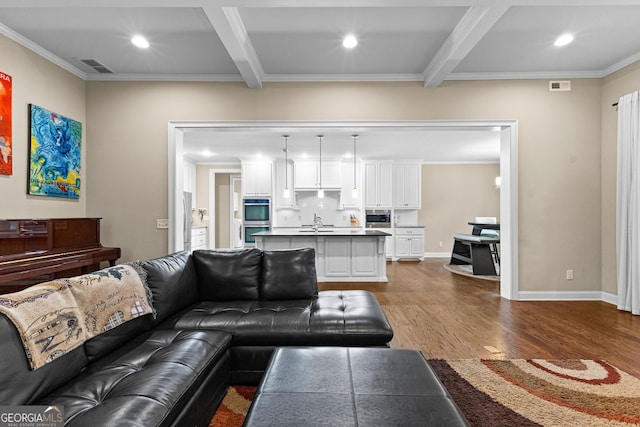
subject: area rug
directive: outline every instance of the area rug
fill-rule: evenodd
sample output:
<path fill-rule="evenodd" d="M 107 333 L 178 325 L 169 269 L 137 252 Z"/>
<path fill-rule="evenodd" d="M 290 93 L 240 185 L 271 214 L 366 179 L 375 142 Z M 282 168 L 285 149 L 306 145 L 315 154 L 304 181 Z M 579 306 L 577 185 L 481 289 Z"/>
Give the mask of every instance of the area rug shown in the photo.
<path fill-rule="evenodd" d="M 528 427 L 532 426 L 593 427 L 616 427 L 640 425 L 640 380 L 603 361 L 585 360 L 542 360 L 538 359 L 486 360 L 475 359 L 453 360 L 433 360 L 429 362 L 471 425 L 475 427 Z M 256 387 L 231 387 L 208 427 L 241 427 L 255 392 Z"/>
<path fill-rule="evenodd" d="M 250 386 L 231 386 L 228 391 L 210 423 L 208 427 L 241 427 L 243 422 L 256 391 L 256 387 Z"/>
<path fill-rule="evenodd" d="M 640 380 L 603 361 L 585 360 L 475 360 L 429 360 L 430 364 L 472 426 L 570 426 L 583 427 L 640 425 Z"/>
<path fill-rule="evenodd" d="M 474 275 L 473 273 L 472 266 L 470 265 L 443 264 L 443 268 L 455 274 L 477 279 L 500 282 L 500 275 Z"/>

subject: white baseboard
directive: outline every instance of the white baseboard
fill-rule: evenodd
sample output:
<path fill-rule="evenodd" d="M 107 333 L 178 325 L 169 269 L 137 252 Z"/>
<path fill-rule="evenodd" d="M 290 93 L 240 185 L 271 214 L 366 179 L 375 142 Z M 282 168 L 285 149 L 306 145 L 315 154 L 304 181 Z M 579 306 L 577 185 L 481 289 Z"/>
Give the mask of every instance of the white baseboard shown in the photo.
<path fill-rule="evenodd" d="M 518 291 L 518 301 L 601 301 L 616 305 L 617 303 L 617 295 L 600 291 L 554 291 L 550 292 L 540 291 Z"/>
<path fill-rule="evenodd" d="M 451 256 L 451 252 L 427 252 L 424 254 L 425 258 L 450 258 Z"/>

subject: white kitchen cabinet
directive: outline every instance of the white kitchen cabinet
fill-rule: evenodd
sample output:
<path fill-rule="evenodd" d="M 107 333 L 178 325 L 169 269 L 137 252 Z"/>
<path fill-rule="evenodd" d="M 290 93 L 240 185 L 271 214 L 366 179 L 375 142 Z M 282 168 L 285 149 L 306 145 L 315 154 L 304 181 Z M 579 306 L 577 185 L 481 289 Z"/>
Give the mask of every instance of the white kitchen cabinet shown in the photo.
<path fill-rule="evenodd" d="M 242 191 L 244 196 L 270 196 L 272 191 L 272 166 L 271 162 L 242 161 Z"/>
<path fill-rule="evenodd" d="M 329 239 L 325 239 L 324 244 L 324 275 L 327 277 L 346 277 L 350 276 L 351 252 L 351 247 L 350 249 L 352 239 L 345 237 L 337 237 Z"/>
<path fill-rule="evenodd" d="M 275 163 L 275 192 L 274 196 L 275 202 L 274 207 L 277 209 L 292 209 L 296 208 L 295 203 L 296 198 L 295 198 L 293 182 L 293 162 L 290 160 L 286 166 L 284 161 L 279 161 Z M 284 197 L 284 191 L 286 185 L 289 190 L 289 197 Z"/>
<path fill-rule="evenodd" d="M 192 209 L 196 209 L 196 164 L 186 160 L 183 163 L 183 191 L 188 192 L 192 194 Z"/>
<path fill-rule="evenodd" d="M 399 163 L 393 163 L 393 207 L 397 209 L 419 209 L 421 206 L 421 164 Z"/>
<path fill-rule="evenodd" d="M 401 227 L 395 227 L 394 232 L 395 247 L 394 250 L 394 260 L 401 259 L 415 259 L 424 260 L 424 229 L 421 227 L 411 227 L 407 228 Z"/>
<path fill-rule="evenodd" d="M 362 205 L 362 201 L 363 191 L 360 176 L 361 165 L 357 163 L 355 170 L 355 184 L 358 191 L 358 197 L 353 197 L 352 191 L 354 187 L 354 166 L 353 162 L 342 162 L 342 181 L 340 197 L 340 207 L 343 209 L 360 209 Z"/>
<path fill-rule="evenodd" d="M 333 188 L 334 189 L 341 188 L 342 165 L 341 162 L 331 161 L 322 161 L 322 176 L 320 176 L 320 163 L 316 161 L 296 161 L 294 165 L 294 186 L 298 189 L 319 189 L 321 184 L 323 189 Z M 321 177 L 322 182 L 319 181 Z"/>
<path fill-rule="evenodd" d="M 192 228 L 191 235 L 191 250 L 207 249 L 207 227 L 196 227 Z"/>
<path fill-rule="evenodd" d="M 392 162 L 366 162 L 364 165 L 364 172 L 365 178 L 364 186 L 365 208 L 390 208 L 392 205 Z"/>

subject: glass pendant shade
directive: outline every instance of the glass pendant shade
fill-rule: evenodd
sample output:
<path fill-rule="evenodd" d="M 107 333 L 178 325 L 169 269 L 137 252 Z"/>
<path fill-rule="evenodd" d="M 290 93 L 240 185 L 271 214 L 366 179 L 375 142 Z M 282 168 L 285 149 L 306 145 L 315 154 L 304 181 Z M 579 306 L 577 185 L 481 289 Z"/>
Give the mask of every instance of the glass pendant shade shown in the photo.
<path fill-rule="evenodd" d="M 283 192 L 283 196 L 286 200 L 287 199 L 291 197 L 290 190 L 288 187 L 288 141 L 289 135 L 282 135 L 285 140 L 285 147 L 283 150 L 285 153 L 285 180 Z"/>
<path fill-rule="evenodd" d="M 356 135 L 352 135 L 353 139 L 353 181 L 352 198 L 358 198 L 358 191 L 356 181 L 356 140 L 358 137 L 357 133 Z"/>

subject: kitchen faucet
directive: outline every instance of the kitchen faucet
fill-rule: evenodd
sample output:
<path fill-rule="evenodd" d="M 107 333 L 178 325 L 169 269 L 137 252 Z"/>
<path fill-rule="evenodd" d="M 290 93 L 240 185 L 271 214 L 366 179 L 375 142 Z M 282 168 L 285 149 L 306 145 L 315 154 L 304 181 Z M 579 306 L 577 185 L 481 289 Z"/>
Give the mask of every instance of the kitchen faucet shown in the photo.
<path fill-rule="evenodd" d="M 313 225 L 313 229 L 317 232 L 319 228 L 323 226 L 322 225 L 321 217 L 317 216 L 317 213 L 314 213 Z"/>

